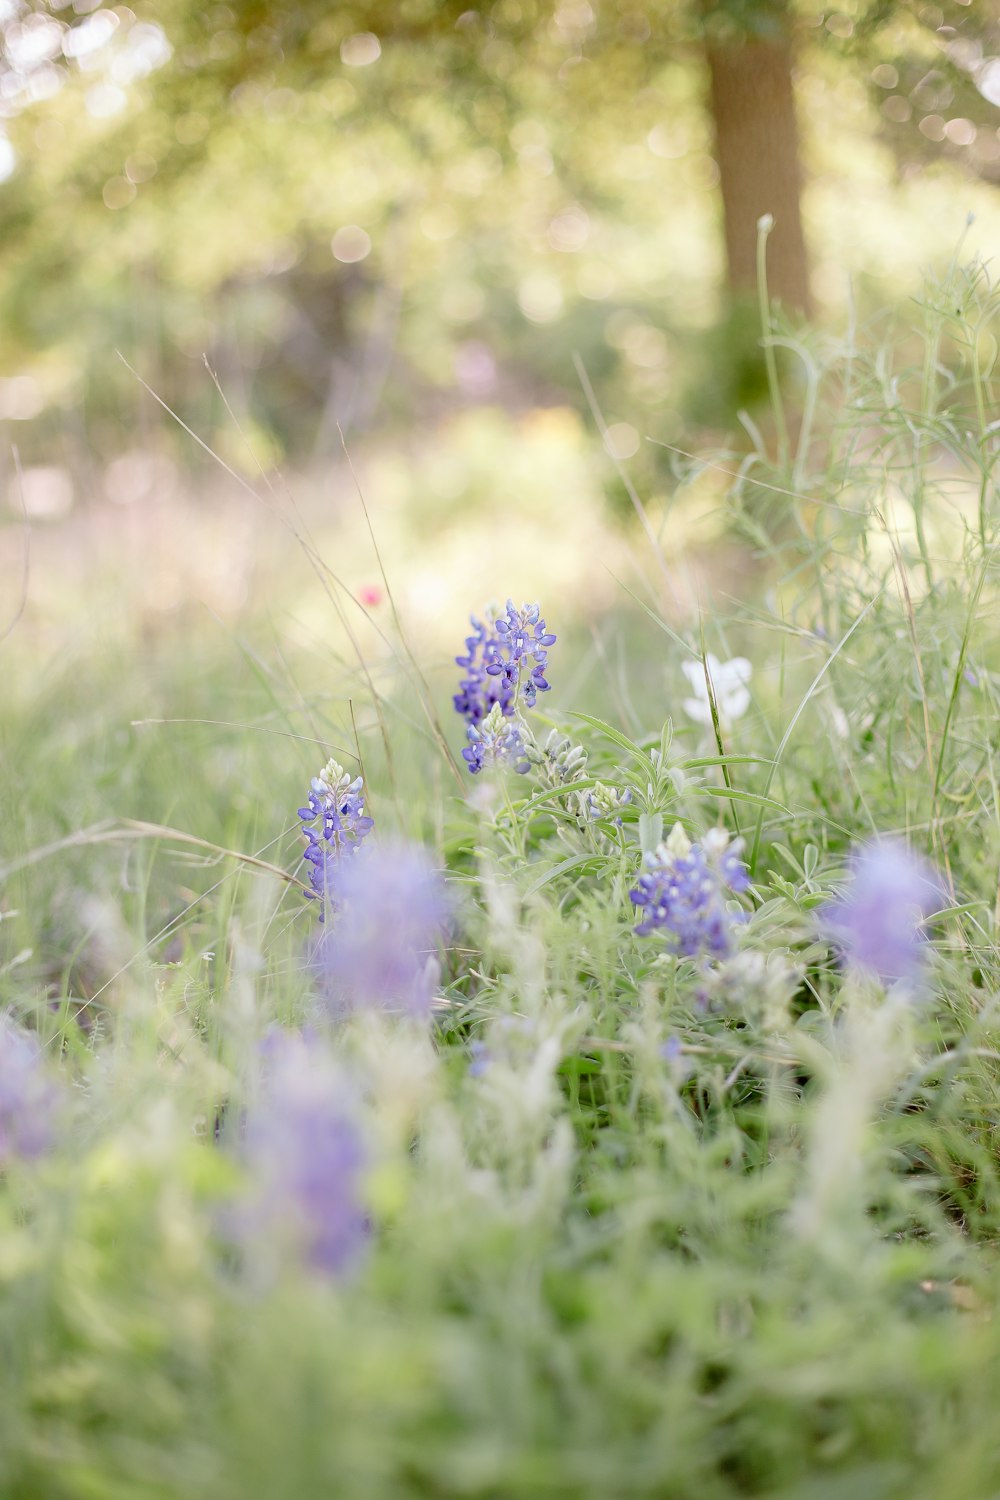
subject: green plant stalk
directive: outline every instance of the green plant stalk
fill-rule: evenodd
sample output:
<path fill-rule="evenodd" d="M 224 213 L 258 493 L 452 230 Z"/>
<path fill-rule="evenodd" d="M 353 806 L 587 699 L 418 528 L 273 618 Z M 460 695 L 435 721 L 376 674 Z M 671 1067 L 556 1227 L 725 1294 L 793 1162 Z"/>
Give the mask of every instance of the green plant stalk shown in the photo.
<path fill-rule="evenodd" d="M 779 468 L 784 472 L 788 467 L 790 449 L 787 422 L 782 398 L 772 337 L 773 329 L 767 280 L 766 253 L 767 240 L 773 226 L 773 220 L 770 215 L 764 215 L 758 222 L 757 250 L 756 257 L 758 306 L 762 332 L 762 340 L 770 397 L 776 428 Z"/>

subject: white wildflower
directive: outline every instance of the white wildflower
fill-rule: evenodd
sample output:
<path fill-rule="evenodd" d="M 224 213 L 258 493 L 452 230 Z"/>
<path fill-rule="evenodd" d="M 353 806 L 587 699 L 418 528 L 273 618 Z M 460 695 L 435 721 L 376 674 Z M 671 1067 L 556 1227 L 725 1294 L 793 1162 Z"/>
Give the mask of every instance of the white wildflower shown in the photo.
<path fill-rule="evenodd" d="M 752 665 L 746 658 L 737 657 L 721 663 L 714 654 L 708 653 L 706 660 L 721 724 L 726 727 L 745 714 L 750 704 L 751 699 L 748 685 L 752 674 Z M 699 660 L 682 662 L 682 669 L 688 679 L 694 696 L 683 700 L 683 707 L 686 713 L 698 723 L 710 726 L 712 722 L 711 706 L 703 661 Z"/>

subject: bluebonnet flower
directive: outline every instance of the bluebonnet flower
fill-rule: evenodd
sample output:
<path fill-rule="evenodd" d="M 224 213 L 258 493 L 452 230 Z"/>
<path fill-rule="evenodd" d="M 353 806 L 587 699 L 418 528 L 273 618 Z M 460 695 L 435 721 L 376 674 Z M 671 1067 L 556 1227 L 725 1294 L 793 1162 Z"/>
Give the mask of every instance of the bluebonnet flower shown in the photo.
<path fill-rule="evenodd" d="M 547 631 L 538 604 L 524 605 L 519 609 L 508 599 L 505 615 L 487 616 L 486 623 L 471 616 L 473 633 L 466 638 L 467 654 L 456 657 L 457 664 L 466 670 L 453 700 L 456 710 L 474 727 L 480 724 L 496 704 L 505 718 L 513 717 L 520 699 L 528 707 L 534 706 L 538 692 L 550 690 L 545 674 L 548 648 L 555 643 L 556 636 Z"/>
<path fill-rule="evenodd" d="M 499 674 L 488 676 L 484 656 L 486 646 L 493 640 L 493 624 L 491 620 L 485 624 L 474 617 L 470 618 L 474 633 L 466 638 L 467 654 L 455 658 L 457 664 L 465 669 L 466 673 L 453 700 L 456 711 L 464 717 L 471 726 L 477 725 L 489 712 L 495 703 L 499 703 L 503 714 L 513 713 L 514 693 Z"/>
<path fill-rule="evenodd" d="M 725 830 L 713 829 L 693 845 L 678 822 L 666 842 L 661 843 L 655 854 L 646 856 L 646 865 L 629 897 L 646 914 L 634 931 L 644 936 L 660 929 L 672 935 L 674 950 L 679 956 L 695 956 L 703 953 L 721 957 L 732 952 L 733 927 L 745 917 L 727 907 L 727 896 L 744 892 L 749 887 L 749 877 L 740 856 L 742 841 L 731 842 Z"/>
<path fill-rule="evenodd" d="M 884 982 L 917 977 L 924 959 L 926 938 L 920 927 L 922 919 L 936 911 L 943 900 L 942 886 L 933 868 L 900 841 L 882 838 L 856 849 L 849 864 L 853 876 L 847 896 L 823 909 L 824 927 L 849 960 L 872 971 Z"/>
<path fill-rule="evenodd" d="M 599 782 L 583 796 L 585 809 L 588 817 L 593 821 L 611 818 L 619 827 L 622 822 L 620 810 L 632 802 L 632 794 L 630 788 L 620 789 L 602 782 Z"/>
<path fill-rule="evenodd" d="M 373 826 L 373 819 L 365 814 L 363 781 L 360 775 L 354 779 L 332 758 L 311 783 L 307 806 L 297 809 L 306 843 L 303 857 L 308 864 L 312 899 L 328 899 L 332 874 L 346 857 L 353 855 Z"/>
<path fill-rule="evenodd" d="M 547 787 L 557 788 L 585 777 L 587 768 L 587 752 L 581 745 L 575 744 L 556 729 L 551 729 L 542 747 L 538 765 L 539 778 Z"/>
<path fill-rule="evenodd" d="M 520 721 L 505 720 L 500 703 L 496 703 L 479 726 L 470 723 L 467 732 L 469 744 L 461 753 L 473 775 L 490 766 L 509 766 L 520 774 L 527 773 L 530 764 L 526 751 L 523 726 Z"/>
<path fill-rule="evenodd" d="M 486 1042 L 480 1039 L 475 1039 L 470 1042 L 469 1050 L 471 1059 L 468 1070 L 468 1077 L 481 1077 L 488 1071 L 492 1058 Z"/>
<path fill-rule="evenodd" d="M 368 848 L 357 857 L 340 865 L 333 877 L 331 891 L 337 915 L 317 943 L 315 960 L 325 998 L 340 1012 L 372 1007 L 427 1016 L 437 979 L 435 949 L 447 926 L 448 904 L 443 879 L 420 846 L 400 843 Z"/>
<path fill-rule="evenodd" d="M 42 1050 L 36 1038 L 17 1027 L 8 1017 L 0 1016 L 0 1171 L 14 1158 L 33 1159 L 44 1153 L 52 1143 L 55 1132 L 55 1115 L 58 1099 L 55 1085 L 45 1071 Z"/>
<path fill-rule="evenodd" d="M 362 1192 L 368 1154 L 340 1073 L 315 1042 L 273 1030 L 264 1041 L 265 1070 L 261 1090 L 246 1116 L 242 1145 L 250 1180 L 246 1197 L 229 1220 L 230 1233 L 258 1260 L 273 1251 L 280 1267 L 284 1248 L 292 1248 L 314 1269 L 329 1274 L 345 1272 L 358 1260 L 369 1234 Z"/>
<path fill-rule="evenodd" d="M 507 600 L 506 615 L 496 618 L 494 639 L 484 647 L 487 674 L 499 677 L 511 685 L 516 695 L 519 684 L 527 707 L 534 707 L 537 691 L 548 691 L 550 686 L 544 675 L 547 662 L 547 648 L 556 642 L 556 636 L 548 632 L 537 603 L 516 609 L 512 600 Z"/>
<path fill-rule="evenodd" d="M 694 1063 L 685 1054 L 685 1048 L 679 1037 L 672 1033 L 659 1048 L 660 1056 L 667 1067 L 671 1080 L 678 1089 L 691 1078 L 695 1071 Z"/>

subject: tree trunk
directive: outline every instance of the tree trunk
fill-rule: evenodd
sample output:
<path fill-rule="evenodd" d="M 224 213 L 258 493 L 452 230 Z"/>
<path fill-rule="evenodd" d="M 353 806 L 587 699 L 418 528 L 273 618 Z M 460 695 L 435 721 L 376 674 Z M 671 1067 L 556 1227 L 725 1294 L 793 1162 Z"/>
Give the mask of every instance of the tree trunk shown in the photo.
<path fill-rule="evenodd" d="M 792 50 L 789 32 L 778 28 L 769 38 L 741 35 L 725 41 L 708 40 L 706 48 L 711 80 L 711 101 L 724 210 L 726 244 L 730 284 L 735 292 L 750 292 L 756 285 L 757 220 L 764 214 L 773 214 L 774 228 L 768 243 L 768 281 L 770 292 L 789 307 L 802 312 L 809 311 L 808 263 L 800 215 L 801 179 L 792 77 Z"/>

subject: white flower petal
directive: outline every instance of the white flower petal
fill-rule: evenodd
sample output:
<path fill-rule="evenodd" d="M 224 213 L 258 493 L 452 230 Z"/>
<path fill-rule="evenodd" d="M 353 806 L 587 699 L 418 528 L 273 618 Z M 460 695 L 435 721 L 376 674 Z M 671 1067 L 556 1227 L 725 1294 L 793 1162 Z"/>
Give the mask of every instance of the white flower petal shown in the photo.
<path fill-rule="evenodd" d="M 707 696 L 703 664 L 700 660 L 682 662 L 681 667 L 690 684 L 693 691 Z"/>
<path fill-rule="evenodd" d="M 750 706 L 751 696 L 747 688 L 741 687 L 726 694 L 724 699 L 720 699 L 719 705 L 720 717 L 730 722 L 743 716 Z"/>
<path fill-rule="evenodd" d="M 685 699 L 682 703 L 683 709 L 692 719 L 701 724 L 711 724 L 712 720 L 710 706 L 707 695 L 701 699 Z"/>
<path fill-rule="evenodd" d="M 723 692 L 732 687 L 749 685 L 752 675 L 752 664 L 748 659 L 741 657 L 736 657 L 720 665 L 717 671 L 713 669 L 712 676 L 718 692 Z"/>

